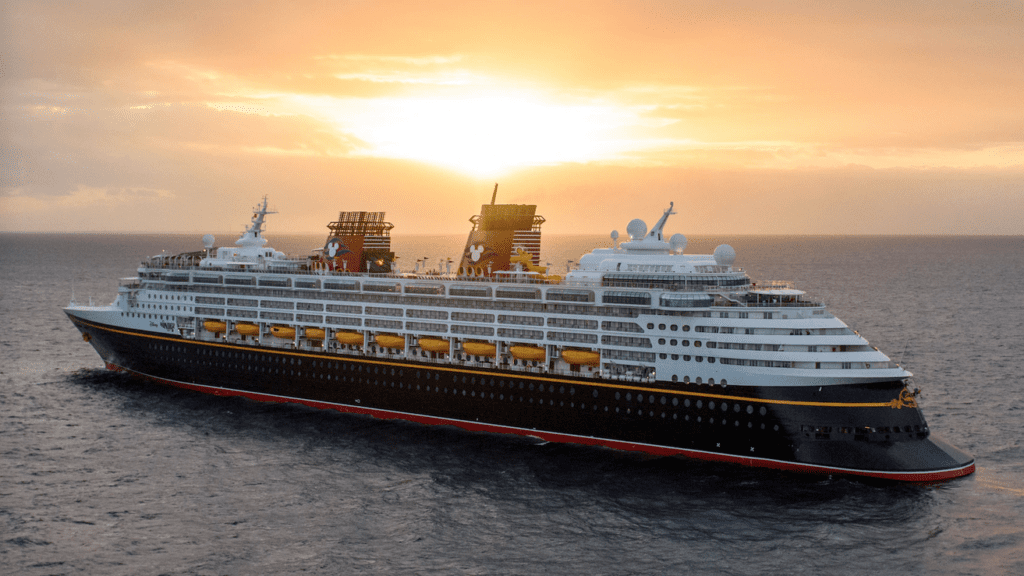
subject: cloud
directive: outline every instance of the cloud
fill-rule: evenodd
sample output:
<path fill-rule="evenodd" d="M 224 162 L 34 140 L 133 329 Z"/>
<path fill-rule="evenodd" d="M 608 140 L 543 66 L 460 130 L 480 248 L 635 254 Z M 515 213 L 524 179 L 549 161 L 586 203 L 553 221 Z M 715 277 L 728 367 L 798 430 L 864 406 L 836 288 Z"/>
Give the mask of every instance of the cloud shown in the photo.
<path fill-rule="evenodd" d="M 491 175 L 504 165 L 546 165 L 507 176 L 522 190 L 597 201 L 625 210 L 620 200 L 637 190 L 671 190 L 674 178 L 715 192 L 699 199 L 707 221 L 730 226 L 719 214 L 774 186 L 773 207 L 786 206 L 770 224 L 730 212 L 750 230 L 810 230 L 828 219 L 835 189 L 849 205 L 833 230 L 897 230 L 900 222 L 882 214 L 886 199 L 906 193 L 902 214 L 927 214 L 934 230 L 952 230 L 958 218 L 977 231 L 985 214 L 997 230 L 1018 230 L 1023 202 L 1007 202 L 1024 156 L 1024 82 L 1019 59 L 1024 50 L 1024 20 L 1019 2 L 800 3 L 643 1 L 386 3 L 260 2 L 229 1 L 183 5 L 154 0 L 91 1 L 11 0 L 0 13 L 0 198 L 8 209 L 30 210 L 33 197 L 66 214 L 74 202 L 110 203 L 118 221 L 167 230 L 187 217 L 160 219 L 130 208 L 164 201 L 189 205 L 198 201 L 223 214 L 255 193 L 276 192 L 305 211 L 309 199 L 342 188 L 347 199 L 380 205 L 373 194 L 394 192 L 396 205 L 436 193 L 461 218 L 459 204 L 487 182 L 425 164 L 456 165 Z M 533 118 L 518 119 L 523 107 L 499 106 L 476 115 L 457 108 L 484 90 L 538 106 Z M 425 127 L 411 152 L 399 128 L 411 112 Z M 294 104 L 304 99 L 338 103 L 330 120 Z M 616 122 L 562 122 L 575 111 L 602 110 Z M 360 110 L 377 111 L 372 132 L 353 117 Z M 175 198 L 153 197 L 116 190 L 164 190 Z M 5 212 L 0 228 L 16 227 L 16 213 Z M 957 194 L 974 195 L 968 207 L 952 201 Z M 561 148 L 560 155 L 534 154 L 546 148 Z M 309 227 L 312 216 L 287 223 Z M 447 227 L 448 213 L 430 222 Z M 110 223 L 97 211 L 96 228 Z"/>

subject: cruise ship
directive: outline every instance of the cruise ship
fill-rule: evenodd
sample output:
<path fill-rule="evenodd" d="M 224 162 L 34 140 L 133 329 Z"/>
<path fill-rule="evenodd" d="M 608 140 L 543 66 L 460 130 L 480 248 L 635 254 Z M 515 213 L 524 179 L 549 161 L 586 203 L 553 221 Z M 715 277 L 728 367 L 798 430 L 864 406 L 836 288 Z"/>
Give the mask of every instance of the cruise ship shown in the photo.
<path fill-rule="evenodd" d="M 756 283 L 734 264 L 735 250 L 723 244 L 711 254 L 688 254 L 683 234 L 665 235 L 672 204 L 650 228 L 639 218 L 628 223 L 625 239 L 612 231 L 610 246 L 593 249 L 560 278 L 539 265 L 542 218 L 531 205 L 495 204 L 494 196 L 475 217 L 460 261 L 450 260 L 435 271 L 401 272 L 391 248 L 391 226 L 383 212 L 343 212 L 329 226 L 324 246 L 303 257 L 290 257 L 268 246 L 263 227 L 270 212 L 265 197 L 256 208 L 249 227 L 233 245 L 216 247 L 214 237 L 205 235 L 203 251 L 147 258 L 135 277 L 122 279 L 114 302 L 106 306 L 68 305 L 66 314 L 111 370 L 125 371 L 164 384 L 210 394 L 282 402 L 482 432 L 531 436 L 547 440 L 817 474 L 858 476 L 910 482 L 940 481 L 973 473 L 974 459 L 931 433 L 905 370 L 819 304 L 788 283 Z"/>

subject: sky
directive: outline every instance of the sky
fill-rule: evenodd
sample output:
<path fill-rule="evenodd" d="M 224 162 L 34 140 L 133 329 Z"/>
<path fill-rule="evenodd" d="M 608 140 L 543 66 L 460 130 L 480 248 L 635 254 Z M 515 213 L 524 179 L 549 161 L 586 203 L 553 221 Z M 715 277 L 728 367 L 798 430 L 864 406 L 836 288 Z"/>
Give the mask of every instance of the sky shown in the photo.
<path fill-rule="evenodd" d="M 653 223 L 673 201 L 676 213 L 666 231 L 696 234 L 1024 234 L 1024 1 L 865 1 L 474 1 L 470 2 L 70 0 L 6 0 L 0 4 L 0 232 L 241 232 L 250 210 L 265 194 L 275 210 L 268 232 L 321 234 L 341 210 L 385 211 L 397 234 L 462 234 L 498 182 L 498 202 L 534 204 L 547 219 L 545 233 L 607 233 L 638 217 Z"/>

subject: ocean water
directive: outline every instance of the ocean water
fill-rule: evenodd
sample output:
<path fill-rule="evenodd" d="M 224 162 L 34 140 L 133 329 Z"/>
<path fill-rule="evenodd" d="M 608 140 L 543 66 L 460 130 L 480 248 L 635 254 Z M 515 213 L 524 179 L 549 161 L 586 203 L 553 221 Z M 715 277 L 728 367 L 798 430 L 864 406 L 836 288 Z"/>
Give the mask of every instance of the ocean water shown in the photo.
<path fill-rule="evenodd" d="M 794 474 L 553 444 L 191 393 L 109 373 L 60 310 L 69 301 L 105 303 L 113 299 L 119 277 L 131 276 L 143 256 L 196 249 L 201 242 L 193 236 L 0 235 L 0 574 L 251 574 L 255 573 L 368 574 L 1024 574 L 1024 297 L 1024 237 L 767 237 L 691 238 L 688 252 L 708 252 L 724 241 L 737 249 L 737 263 L 758 280 L 789 280 L 826 302 L 839 317 L 911 371 L 932 431 L 977 458 L 976 475 L 935 485 L 897 485 Z M 406 271 L 425 256 L 429 266 L 460 254 L 463 237 L 395 237 L 395 246 Z M 608 245 L 606 237 L 554 236 L 544 239 L 544 257 L 557 272 L 591 246 Z M 299 254 L 322 244 L 323 237 L 271 237 L 276 248 Z"/>

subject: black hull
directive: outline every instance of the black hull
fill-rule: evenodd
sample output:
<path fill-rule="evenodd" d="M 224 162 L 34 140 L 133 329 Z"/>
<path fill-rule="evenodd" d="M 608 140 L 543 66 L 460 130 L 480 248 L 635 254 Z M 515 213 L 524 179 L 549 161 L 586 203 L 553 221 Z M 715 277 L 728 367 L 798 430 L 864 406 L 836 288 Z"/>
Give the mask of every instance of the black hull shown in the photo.
<path fill-rule="evenodd" d="M 172 385 L 218 395 L 237 395 L 263 401 L 287 402 L 428 424 L 448 424 L 470 430 L 536 436 L 550 441 L 602 446 L 661 455 L 676 455 L 769 468 L 827 474 L 845 474 L 915 482 L 937 481 L 967 475 L 975 471 L 972 457 L 931 436 L 922 414 L 900 381 L 854 386 L 833 386 L 823 389 L 720 386 L 604 380 L 423 362 L 377 356 L 354 356 L 211 341 L 196 341 L 90 323 L 68 314 L 110 368 L 128 371 Z"/>

